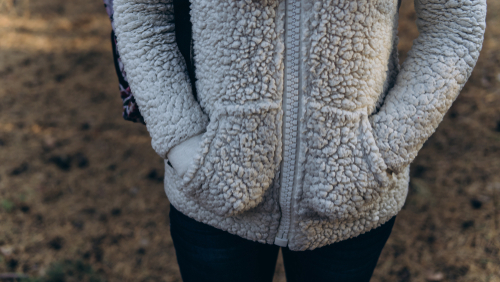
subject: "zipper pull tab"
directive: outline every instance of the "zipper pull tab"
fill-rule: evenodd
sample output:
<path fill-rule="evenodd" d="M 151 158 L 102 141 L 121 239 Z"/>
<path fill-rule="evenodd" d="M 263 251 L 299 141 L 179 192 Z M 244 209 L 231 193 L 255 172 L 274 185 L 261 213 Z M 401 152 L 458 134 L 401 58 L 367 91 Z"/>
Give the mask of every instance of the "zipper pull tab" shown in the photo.
<path fill-rule="evenodd" d="M 274 244 L 279 246 L 282 247 L 286 247 L 288 242 L 288 239 L 278 238 L 280 237 L 275 237 L 275 239 Z"/>

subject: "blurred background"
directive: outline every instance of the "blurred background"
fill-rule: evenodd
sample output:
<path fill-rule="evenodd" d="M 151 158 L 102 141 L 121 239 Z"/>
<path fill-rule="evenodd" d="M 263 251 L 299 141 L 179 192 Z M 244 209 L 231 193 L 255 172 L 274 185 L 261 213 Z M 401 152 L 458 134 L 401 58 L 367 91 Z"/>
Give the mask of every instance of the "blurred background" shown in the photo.
<path fill-rule="evenodd" d="M 163 161 L 151 148 L 149 136 L 144 125 L 123 120 L 117 78 L 113 63 L 110 37 L 111 27 L 102 1 L 24 0 L 0 0 L 0 281 L 10 281 L 14 278 L 29 277 L 28 281 L 181 281 L 169 232 L 168 201 L 163 190 Z M 392 234 L 382 254 L 372 281 L 500 281 L 500 0 L 488 0 L 487 28 L 482 53 L 472 76 L 434 135 L 427 142 L 412 166 L 410 190 L 406 204 L 399 214 Z M 399 48 L 402 62 L 418 33 L 414 23 L 416 18 L 411 0 L 404 0 L 400 11 Z M 281 259 L 277 266 L 275 281 L 285 281 Z"/>

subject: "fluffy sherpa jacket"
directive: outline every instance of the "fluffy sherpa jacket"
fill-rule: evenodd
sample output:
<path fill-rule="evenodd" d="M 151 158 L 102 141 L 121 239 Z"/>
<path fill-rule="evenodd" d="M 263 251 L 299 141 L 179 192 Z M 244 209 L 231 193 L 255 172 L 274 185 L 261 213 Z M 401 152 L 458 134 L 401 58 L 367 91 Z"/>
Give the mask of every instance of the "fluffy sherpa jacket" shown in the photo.
<path fill-rule="evenodd" d="M 251 240 L 288 247 L 292 250 L 312 249 L 353 237 L 377 227 L 399 212 L 407 195 L 410 164 L 423 144 L 435 130 L 470 75 L 480 52 L 485 26 L 486 0 L 415 0 L 419 35 L 400 70 L 397 59 L 398 0 L 190 0 L 194 58 L 198 102 L 193 97 L 186 66 L 175 40 L 172 0 L 115 0 L 115 24 L 118 46 L 130 84 L 152 139 L 152 146 L 159 155 L 173 164 L 165 167 L 165 190 L 170 201 L 178 210 L 197 220 Z"/>

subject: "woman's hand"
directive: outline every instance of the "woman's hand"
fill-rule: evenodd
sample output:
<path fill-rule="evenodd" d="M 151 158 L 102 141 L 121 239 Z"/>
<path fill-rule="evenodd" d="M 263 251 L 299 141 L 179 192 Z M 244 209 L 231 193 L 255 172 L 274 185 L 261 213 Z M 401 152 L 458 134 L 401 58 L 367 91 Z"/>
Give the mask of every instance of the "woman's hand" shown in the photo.
<path fill-rule="evenodd" d="M 193 161 L 193 160 L 201 142 L 203 134 L 199 134 L 194 136 L 175 146 L 167 153 L 167 158 L 170 162 L 172 166 L 179 176 L 182 178 L 187 171 Z"/>

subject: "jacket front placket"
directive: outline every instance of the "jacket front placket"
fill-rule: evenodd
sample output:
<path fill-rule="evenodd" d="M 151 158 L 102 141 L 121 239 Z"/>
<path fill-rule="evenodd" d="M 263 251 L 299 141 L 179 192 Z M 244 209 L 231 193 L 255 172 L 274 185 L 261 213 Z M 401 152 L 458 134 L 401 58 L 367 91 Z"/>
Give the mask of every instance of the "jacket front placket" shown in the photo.
<path fill-rule="evenodd" d="M 286 0 L 285 19 L 285 75 L 283 99 L 283 118 L 282 135 L 283 155 L 280 170 L 280 200 L 281 217 L 277 235 L 274 242 L 278 246 L 286 247 L 288 243 L 292 221 L 292 217 L 293 203 L 292 199 L 297 185 L 295 178 L 298 160 L 298 151 L 300 139 L 299 125 L 299 117 L 301 113 L 301 107 L 302 93 L 301 89 L 300 60 L 301 40 L 300 36 L 301 22 L 301 0 Z"/>

